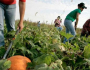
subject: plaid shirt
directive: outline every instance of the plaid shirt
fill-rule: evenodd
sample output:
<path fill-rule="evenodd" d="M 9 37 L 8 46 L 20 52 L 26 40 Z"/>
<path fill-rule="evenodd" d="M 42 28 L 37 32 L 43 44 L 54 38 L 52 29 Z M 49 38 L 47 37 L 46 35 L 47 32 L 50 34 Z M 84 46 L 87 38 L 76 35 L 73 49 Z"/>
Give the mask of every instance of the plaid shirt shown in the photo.
<path fill-rule="evenodd" d="M 60 20 L 57 19 L 56 18 L 54 22 L 56 27 L 60 27 L 61 20 L 59 19 Z"/>
<path fill-rule="evenodd" d="M 90 19 L 88 19 L 83 26 L 82 33 L 86 33 L 86 31 L 90 32 Z"/>

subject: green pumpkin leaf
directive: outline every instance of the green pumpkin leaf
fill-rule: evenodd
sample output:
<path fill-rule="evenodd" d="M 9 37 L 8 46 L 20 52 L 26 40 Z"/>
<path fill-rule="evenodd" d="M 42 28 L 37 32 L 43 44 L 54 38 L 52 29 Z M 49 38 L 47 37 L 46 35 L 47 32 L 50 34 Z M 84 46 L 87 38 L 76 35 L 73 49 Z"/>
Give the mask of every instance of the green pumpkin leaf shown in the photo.
<path fill-rule="evenodd" d="M 11 65 L 11 61 L 6 59 L 2 60 L 0 60 L 0 70 L 5 70 L 9 69 Z"/>

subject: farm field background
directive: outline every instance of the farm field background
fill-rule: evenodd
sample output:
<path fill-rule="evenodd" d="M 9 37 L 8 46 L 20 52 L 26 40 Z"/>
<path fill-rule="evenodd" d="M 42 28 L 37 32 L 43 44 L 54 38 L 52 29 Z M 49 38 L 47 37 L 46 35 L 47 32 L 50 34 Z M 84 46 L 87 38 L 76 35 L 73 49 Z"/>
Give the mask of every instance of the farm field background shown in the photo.
<path fill-rule="evenodd" d="M 28 57 L 32 62 L 30 63 L 28 63 L 28 65 L 27 69 L 34 70 L 90 70 L 90 37 L 86 38 L 84 37 L 80 37 L 80 35 L 81 29 L 77 29 L 77 34 L 75 38 L 71 41 L 71 43 L 68 42 L 64 44 L 63 45 L 63 41 L 64 37 L 69 38 L 73 36 L 69 34 L 67 34 L 65 33 L 65 29 L 63 29 L 63 30 L 59 32 L 54 26 L 55 25 L 49 25 L 42 23 L 40 27 L 37 26 L 37 23 L 26 21 L 24 21 L 24 28 L 22 32 L 17 35 L 13 45 L 7 56 L 7 58 L 8 58 L 15 55 L 20 55 Z M 6 26 L 5 24 L 4 37 L 5 35 L 5 43 L 6 43 L 5 47 L 0 47 L 0 69 L 1 70 L 1 68 L 6 68 L 7 70 L 10 66 L 10 62 L 7 62 L 5 61 L 7 60 L 3 60 L 2 59 L 9 45 L 11 40 L 15 33 L 15 31 L 14 31 L 7 33 Z M 16 23 L 16 27 L 19 21 L 17 19 Z M 7 65 L 2 66 L 4 63 L 6 62 L 6 64 Z M 2 65 L 2 60 L 3 62 L 3 64 Z"/>

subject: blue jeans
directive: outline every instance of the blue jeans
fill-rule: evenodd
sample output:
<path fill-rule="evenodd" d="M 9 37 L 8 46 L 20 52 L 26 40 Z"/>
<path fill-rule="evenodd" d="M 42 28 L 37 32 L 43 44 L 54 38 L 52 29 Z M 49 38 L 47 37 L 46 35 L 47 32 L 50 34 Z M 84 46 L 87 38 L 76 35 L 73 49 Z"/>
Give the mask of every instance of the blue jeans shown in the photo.
<path fill-rule="evenodd" d="M 60 25 L 60 27 L 55 27 L 60 31 L 63 29 Z"/>
<path fill-rule="evenodd" d="M 8 32 L 14 30 L 15 30 L 15 14 L 16 8 L 16 4 L 11 5 L 7 5 L 0 3 L 0 47 L 4 45 L 5 45 L 4 40 L 4 32 L 3 34 L 4 30 L 4 17 L 5 19 L 5 20 Z"/>
<path fill-rule="evenodd" d="M 66 28 L 66 33 L 70 33 L 74 36 L 68 39 L 68 40 L 65 38 L 64 37 L 64 42 L 62 43 L 64 43 L 71 40 L 75 37 L 76 34 L 75 29 L 72 24 L 72 21 L 70 20 L 65 19 L 64 24 Z"/>

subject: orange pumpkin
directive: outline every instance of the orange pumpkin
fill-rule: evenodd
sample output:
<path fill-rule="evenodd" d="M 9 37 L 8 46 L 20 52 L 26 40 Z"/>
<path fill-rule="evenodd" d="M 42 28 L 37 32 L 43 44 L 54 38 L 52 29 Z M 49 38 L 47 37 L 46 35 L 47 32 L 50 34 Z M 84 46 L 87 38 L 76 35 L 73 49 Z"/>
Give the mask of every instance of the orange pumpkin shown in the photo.
<path fill-rule="evenodd" d="M 31 61 L 29 58 L 19 55 L 15 55 L 17 56 L 13 56 L 7 59 L 11 61 L 11 66 L 9 70 L 26 70 L 27 64 L 28 62 L 32 62 Z"/>

